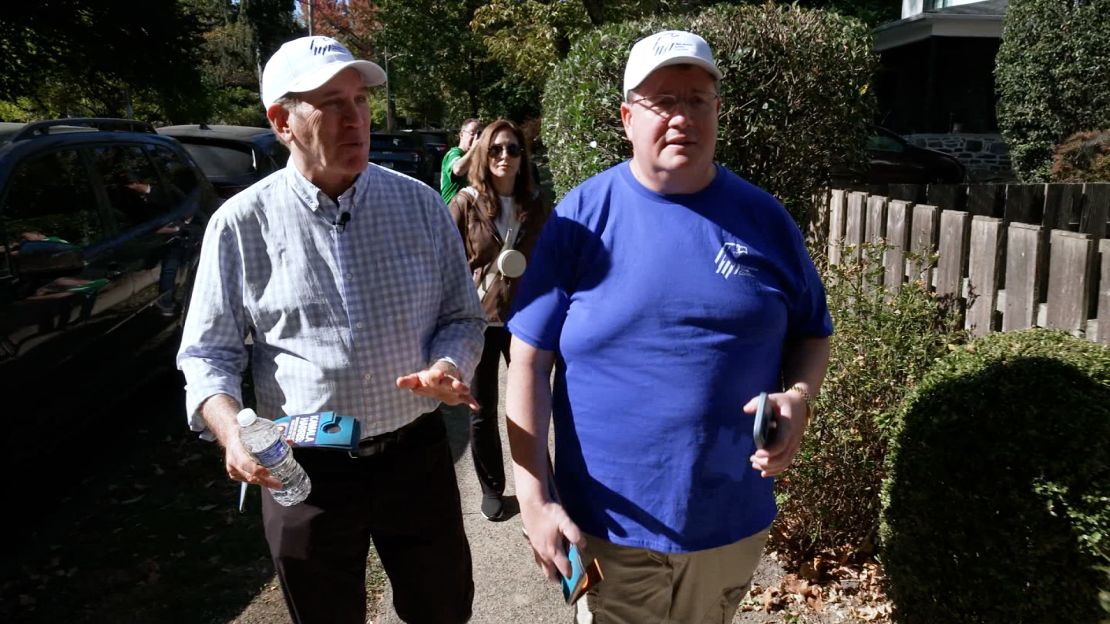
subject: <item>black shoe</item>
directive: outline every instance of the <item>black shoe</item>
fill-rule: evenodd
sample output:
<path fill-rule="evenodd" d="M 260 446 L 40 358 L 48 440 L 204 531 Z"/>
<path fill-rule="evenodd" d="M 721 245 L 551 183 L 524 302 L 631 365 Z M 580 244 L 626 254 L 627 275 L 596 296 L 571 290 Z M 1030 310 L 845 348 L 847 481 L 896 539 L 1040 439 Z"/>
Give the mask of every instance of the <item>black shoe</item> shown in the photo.
<path fill-rule="evenodd" d="M 504 516 L 504 505 L 501 495 L 497 494 L 484 494 L 481 506 L 481 512 L 485 518 L 491 521 L 496 521 L 501 520 Z"/>

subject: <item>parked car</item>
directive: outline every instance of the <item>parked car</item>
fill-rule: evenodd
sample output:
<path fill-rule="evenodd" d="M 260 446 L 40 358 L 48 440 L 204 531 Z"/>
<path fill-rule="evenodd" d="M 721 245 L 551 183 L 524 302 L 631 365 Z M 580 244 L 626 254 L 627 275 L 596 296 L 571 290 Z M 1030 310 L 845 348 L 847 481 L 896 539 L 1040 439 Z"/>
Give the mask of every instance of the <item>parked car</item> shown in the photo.
<path fill-rule="evenodd" d="M 426 129 L 421 129 L 417 130 L 410 130 L 404 131 L 420 136 L 429 160 L 429 169 L 438 176 L 443 158 L 451 146 L 448 132 L 444 130 Z M 435 178 L 433 186 L 438 189 L 438 177 Z"/>
<path fill-rule="evenodd" d="M 885 184 L 892 183 L 924 184 L 935 183 L 962 183 L 966 175 L 965 168 L 958 159 L 946 153 L 916 146 L 890 130 L 877 126 L 872 126 L 866 143 L 867 163 L 862 170 L 845 167 L 834 167 L 831 175 L 834 184 L 841 183 Z"/>
<path fill-rule="evenodd" d="M 201 124 L 160 127 L 157 132 L 180 141 L 206 175 L 222 198 L 228 198 L 275 171 L 284 167 L 289 157 L 289 150 L 274 134 L 270 128 L 228 125 L 213 125 Z"/>
<path fill-rule="evenodd" d="M 438 171 L 433 171 L 431 161 L 420 136 L 409 133 L 396 133 L 372 132 L 369 160 L 374 163 L 408 175 L 428 184 L 438 190 Z"/>
<path fill-rule="evenodd" d="M 95 368 L 97 355 L 125 348 L 114 340 L 118 330 L 137 318 L 157 318 L 149 310 L 175 315 L 190 286 L 206 221 L 220 202 L 214 189 L 180 143 L 157 134 L 150 125 L 132 120 L 63 119 L 24 124 L 0 123 L 0 376 L 6 387 L 19 388 L 17 379 L 49 378 L 59 390 L 69 389 L 64 368 L 76 361 Z"/>

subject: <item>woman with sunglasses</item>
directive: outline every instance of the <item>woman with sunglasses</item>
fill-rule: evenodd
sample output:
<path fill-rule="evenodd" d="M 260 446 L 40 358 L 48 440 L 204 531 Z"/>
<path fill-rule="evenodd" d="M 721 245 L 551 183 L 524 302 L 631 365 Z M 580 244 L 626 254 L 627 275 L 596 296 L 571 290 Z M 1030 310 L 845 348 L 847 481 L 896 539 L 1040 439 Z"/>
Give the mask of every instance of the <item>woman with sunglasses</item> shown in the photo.
<path fill-rule="evenodd" d="M 480 409 L 471 413 L 470 429 L 472 457 L 483 492 L 481 511 L 487 519 L 494 521 L 504 518 L 503 495 L 506 480 L 498 425 L 498 374 L 500 358 L 509 359 L 510 335 L 504 325 L 517 284 L 536 240 L 549 212 L 534 187 L 529 156 L 522 131 L 510 121 L 499 119 L 485 127 L 475 145 L 468 172 L 468 186 L 456 194 L 448 206 L 462 236 L 467 257 L 488 323 L 485 333 L 485 346 L 471 386 Z"/>

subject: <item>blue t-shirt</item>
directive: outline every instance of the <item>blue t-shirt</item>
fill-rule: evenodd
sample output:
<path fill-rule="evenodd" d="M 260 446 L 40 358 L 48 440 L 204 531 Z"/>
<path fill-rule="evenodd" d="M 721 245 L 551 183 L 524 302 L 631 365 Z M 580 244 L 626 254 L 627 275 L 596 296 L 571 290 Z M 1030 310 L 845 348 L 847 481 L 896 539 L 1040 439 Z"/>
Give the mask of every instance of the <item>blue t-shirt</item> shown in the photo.
<path fill-rule="evenodd" d="M 556 483 L 565 509 L 582 530 L 620 544 L 667 552 L 690 552 L 732 543 L 768 528 L 776 513 L 771 481 L 750 467 L 753 418 L 740 408 L 759 392 L 777 390 L 784 341 L 794 337 L 829 336 L 832 331 L 824 290 L 795 223 L 775 198 L 720 166 L 710 186 L 694 194 L 665 196 L 650 191 L 634 179 L 627 161 L 588 180 L 565 196 L 545 226 L 514 300 L 514 313 L 508 325 L 512 334 L 537 348 L 557 352 L 553 402 Z"/>

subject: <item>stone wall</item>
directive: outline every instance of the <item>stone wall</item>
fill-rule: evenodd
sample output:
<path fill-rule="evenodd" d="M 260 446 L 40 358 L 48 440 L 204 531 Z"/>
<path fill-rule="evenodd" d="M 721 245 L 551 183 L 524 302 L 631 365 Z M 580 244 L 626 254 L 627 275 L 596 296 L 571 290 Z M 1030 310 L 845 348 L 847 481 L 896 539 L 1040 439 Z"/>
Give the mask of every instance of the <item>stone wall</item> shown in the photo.
<path fill-rule="evenodd" d="M 907 140 L 915 145 L 948 153 L 960 160 L 966 166 L 968 182 L 1007 182 L 1017 180 L 1012 168 L 1007 146 L 1000 134 L 972 134 L 913 134 L 904 136 Z"/>

